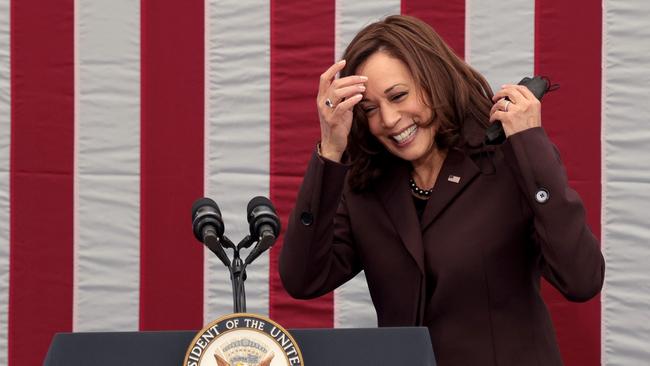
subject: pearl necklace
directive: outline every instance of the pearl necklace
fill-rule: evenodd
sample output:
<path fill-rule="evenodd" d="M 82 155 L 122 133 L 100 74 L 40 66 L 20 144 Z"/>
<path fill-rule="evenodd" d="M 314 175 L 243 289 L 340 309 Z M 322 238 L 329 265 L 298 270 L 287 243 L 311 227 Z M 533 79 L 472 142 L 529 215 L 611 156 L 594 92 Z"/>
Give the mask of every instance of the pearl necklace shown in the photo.
<path fill-rule="evenodd" d="M 421 196 L 428 197 L 432 194 L 433 188 L 426 190 L 419 188 L 412 177 L 409 180 L 409 184 L 412 192 L 416 194 Z"/>

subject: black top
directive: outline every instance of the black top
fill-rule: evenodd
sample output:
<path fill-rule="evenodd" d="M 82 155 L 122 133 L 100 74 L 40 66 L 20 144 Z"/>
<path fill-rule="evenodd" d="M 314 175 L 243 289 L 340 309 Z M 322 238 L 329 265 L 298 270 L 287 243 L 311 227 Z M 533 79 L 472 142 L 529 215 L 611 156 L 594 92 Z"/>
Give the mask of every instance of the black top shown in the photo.
<path fill-rule="evenodd" d="M 413 196 L 413 201 L 415 205 L 416 210 L 419 221 L 423 220 L 422 219 L 423 214 L 428 200 L 426 199 L 422 199 L 415 196 Z"/>

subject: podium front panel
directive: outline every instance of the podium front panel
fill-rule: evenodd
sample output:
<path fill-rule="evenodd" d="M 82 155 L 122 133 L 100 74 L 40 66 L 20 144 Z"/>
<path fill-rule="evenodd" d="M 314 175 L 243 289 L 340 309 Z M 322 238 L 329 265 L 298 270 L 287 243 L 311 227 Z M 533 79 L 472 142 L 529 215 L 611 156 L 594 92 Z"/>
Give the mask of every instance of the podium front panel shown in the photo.
<path fill-rule="evenodd" d="M 305 366 L 383 365 L 390 366 L 398 365 L 435 366 L 435 361 L 427 328 L 405 327 L 401 328 L 333 329 L 294 329 L 289 331 L 297 342 L 302 352 Z M 196 334 L 196 331 L 161 331 L 154 332 L 60 333 L 54 336 L 47 355 L 44 361 L 44 366 L 80 366 L 84 365 L 103 366 L 181 366 L 188 346 Z"/>

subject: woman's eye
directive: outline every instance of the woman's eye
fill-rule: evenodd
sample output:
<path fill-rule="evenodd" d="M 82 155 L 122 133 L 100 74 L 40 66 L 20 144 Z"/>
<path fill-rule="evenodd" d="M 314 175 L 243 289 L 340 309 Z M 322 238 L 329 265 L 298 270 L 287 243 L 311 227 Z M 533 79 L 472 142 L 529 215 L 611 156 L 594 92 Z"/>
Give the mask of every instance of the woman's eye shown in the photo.
<path fill-rule="evenodd" d="M 375 107 L 362 107 L 362 111 L 366 114 L 368 114 L 375 110 L 377 108 Z"/>
<path fill-rule="evenodd" d="M 398 93 L 391 97 L 391 101 L 397 101 L 401 99 L 409 93 L 406 92 L 400 92 L 402 93 Z"/>

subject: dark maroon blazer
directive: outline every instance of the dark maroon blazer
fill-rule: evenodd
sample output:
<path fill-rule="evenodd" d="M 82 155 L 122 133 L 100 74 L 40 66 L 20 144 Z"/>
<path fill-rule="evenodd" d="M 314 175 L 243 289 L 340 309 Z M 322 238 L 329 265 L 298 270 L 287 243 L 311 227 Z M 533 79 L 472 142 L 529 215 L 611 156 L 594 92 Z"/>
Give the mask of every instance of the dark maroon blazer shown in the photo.
<path fill-rule="evenodd" d="M 546 307 L 540 295 L 540 276 L 544 277 L 570 301 L 587 301 L 600 291 L 604 277 L 604 262 L 597 240 L 586 224 L 584 207 L 577 193 L 568 186 L 566 174 L 557 152 L 542 128 L 533 128 L 511 136 L 498 148 L 473 154 L 466 149 L 449 150 L 421 220 L 417 216 L 408 182 L 409 163 L 397 162 L 367 190 L 361 193 L 352 192 L 345 181 L 348 166 L 330 161 L 313 154 L 288 224 L 280 260 L 280 275 L 286 290 L 295 298 L 313 298 L 333 290 L 364 269 L 380 326 L 400 326 L 423 325 L 429 329 L 436 358 L 440 366 L 469 365 L 509 365 L 544 366 L 562 364 L 553 327 Z"/>

